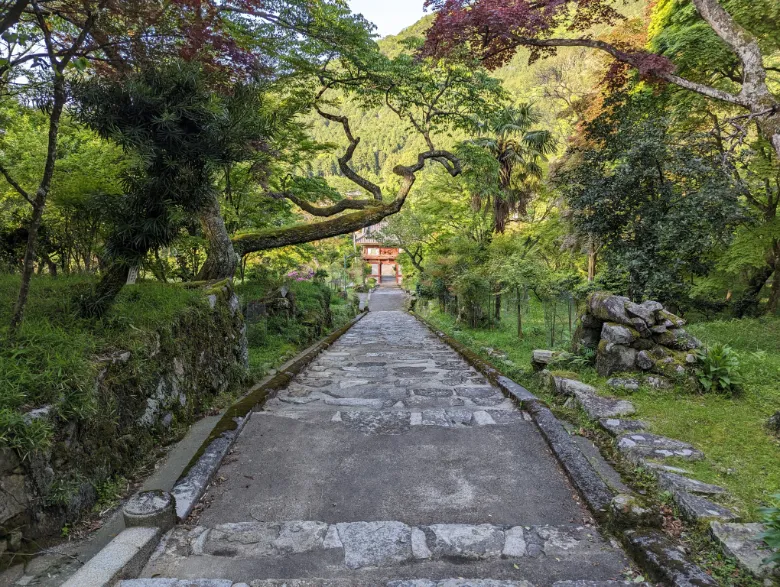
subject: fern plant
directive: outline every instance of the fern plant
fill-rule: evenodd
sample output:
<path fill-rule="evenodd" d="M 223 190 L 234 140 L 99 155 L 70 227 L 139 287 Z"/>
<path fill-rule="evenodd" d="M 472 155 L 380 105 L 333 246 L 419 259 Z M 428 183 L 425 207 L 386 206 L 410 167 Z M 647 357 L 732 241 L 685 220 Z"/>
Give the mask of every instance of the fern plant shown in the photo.
<path fill-rule="evenodd" d="M 707 349 L 696 351 L 699 367 L 696 371 L 696 376 L 704 392 L 713 392 L 733 395 L 740 390 L 742 383 L 739 358 L 735 352 L 728 345 L 718 344 Z"/>
<path fill-rule="evenodd" d="M 764 508 L 760 511 L 763 515 L 763 521 L 766 528 L 765 532 L 760 536 L 769 548 L 770 554 L 766 562 L 773 562 L 780 565 L 780 494 L 774 495 L 774 504 L 770 507 Z"/>

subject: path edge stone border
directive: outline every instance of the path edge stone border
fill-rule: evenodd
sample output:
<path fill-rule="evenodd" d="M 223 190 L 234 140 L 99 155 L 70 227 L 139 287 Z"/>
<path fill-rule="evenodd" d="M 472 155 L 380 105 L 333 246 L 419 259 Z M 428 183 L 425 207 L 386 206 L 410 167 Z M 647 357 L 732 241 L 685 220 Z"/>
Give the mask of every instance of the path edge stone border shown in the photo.
<path fill-rule="evenodd" d="M 366 312 L 361 312 L 346 324 L 311 346 L 283 365 L 276 374 L 264 379 L 250 388 L 247 394 L 228 408 L 177 480 L 171 492 L 176 500 L 176 511 L 178 520 L 182 521 L 188 517 L 203 494 L 230 449 L 251 417 L 253 411 L 276 393 L 287 387 L 294 377 L 304 369 L 324 350 L 330 346 L 365 316 Z"/>
<path fill-rule="evenodd" d="M 434 334 L 459 354 L 471 365 L 510 398 L 518 402 L 521 408 L 529 413 L 570 480 L 597 520 L 609 524 L 609 506 L 616 494 L 603 480 L 588 459 L 584 456 L 562 424 L 549 408 L 547 404 L 521 385 L 501 373 L 498 369 L 460 342 L 437 328 L 417 313 L 410 309 L 409 313 L 423 324 Z M 627 530 L 616 534 L 636 563 L 652 577 L 675 587 L 717 587 L 718 583 L 696 565 L 690 562 L 669 540 L 663 539 L 655 533 L 649 533 L 657 540 L 651 541 L 637 540 L 637 536 L 646 536 L 641 532 Z"/>

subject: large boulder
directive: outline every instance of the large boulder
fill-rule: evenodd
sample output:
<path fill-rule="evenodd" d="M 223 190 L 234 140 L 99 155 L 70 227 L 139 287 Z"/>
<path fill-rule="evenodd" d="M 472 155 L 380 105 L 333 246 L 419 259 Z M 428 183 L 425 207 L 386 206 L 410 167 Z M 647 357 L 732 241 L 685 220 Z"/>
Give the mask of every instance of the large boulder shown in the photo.
<path fill-rule="evenodd" d="M 612 295 L 602 292 L 595 292 L 588 298 L 588 312 L 594 317 L 603 321 L 614 322 L 627 325 L 632 325 L 630 317 L 626 310 L 626 305 L 632 302 L 626 297 Z"/>
<path fill-rule="evenodd" d="M 606 341 L 608 343 L 628 346 L 641 337 L 639 332 L 633 328 L 613 322 L 605 322 L 602 327 L 601 334 L 601 339 Z"/>
<path fill-rule="evenodd" d="M 604 340 L 600 343 L 596 361 L 596 369 L 600 376 L 609 376 L 614 373 L 618 372 L 629 371 L 636 369 L 636 361 L 638 352 L 634 349 L 627 346 L 608 343 Z"/>

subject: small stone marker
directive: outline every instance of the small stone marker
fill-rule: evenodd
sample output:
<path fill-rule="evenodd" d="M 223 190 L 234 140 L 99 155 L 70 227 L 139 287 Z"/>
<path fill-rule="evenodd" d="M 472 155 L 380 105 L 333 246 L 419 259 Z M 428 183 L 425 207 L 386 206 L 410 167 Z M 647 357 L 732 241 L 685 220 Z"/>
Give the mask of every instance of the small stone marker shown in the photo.
<path fill-rule="evenodd" d="M 554 361 L 556 353 L 554 351 L 546 350 L 534 350 L 532 354 L 532 365 L 535 371 L 539 371 L 545 369 L 548 365 Z"/>
<path fill-rule="evenodd" d="M 126 527 L 153 527 L 160 528 L 163 533 L 170 530 L 176 523 L 175 501 L 172 495 L 163 491 L 146 491 L 137 494 L 128 501 L 123 508 L 123 516 Z"/>

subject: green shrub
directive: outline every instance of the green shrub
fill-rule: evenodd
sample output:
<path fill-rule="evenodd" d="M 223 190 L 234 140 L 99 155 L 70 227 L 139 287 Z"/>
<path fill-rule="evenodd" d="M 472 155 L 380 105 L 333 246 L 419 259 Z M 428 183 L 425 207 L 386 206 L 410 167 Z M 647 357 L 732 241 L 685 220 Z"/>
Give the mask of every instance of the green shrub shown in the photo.
<path fill-rule="evenodd" d="M 767 560 L 776 563 L 780 566 L 780 494 L 774 495 L 774 502 L 772 506 L 761 510 L 763 517 L 763 521 L 766 527 L 766 531 L 762 534 L 762 538 L 768 546 L 770 550 L 770 554 Z"/>
<path fill-rule="evenodd" d="M 735 351 L 727 345 L 717 344 L 709 348 L 695 352 L 700 367 L 696 370 L 696 376 L 701 387 L 706 392 L 713 392 L 733 395 L 740 390 L 742 383 L 739 359 Z"/>

